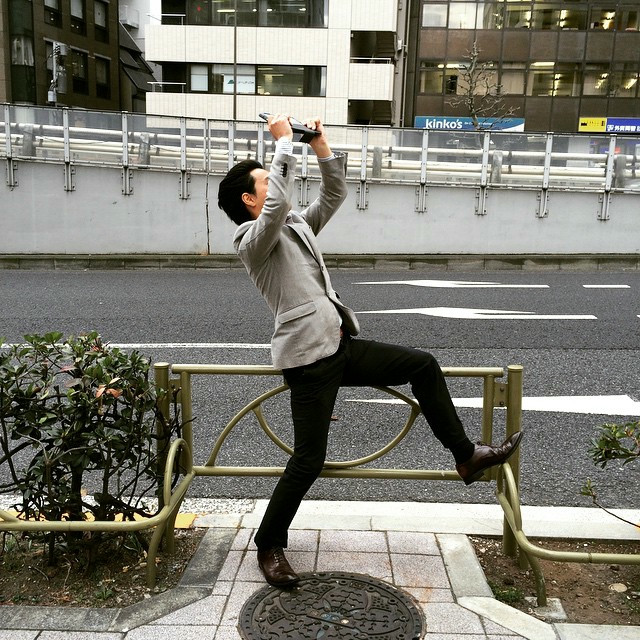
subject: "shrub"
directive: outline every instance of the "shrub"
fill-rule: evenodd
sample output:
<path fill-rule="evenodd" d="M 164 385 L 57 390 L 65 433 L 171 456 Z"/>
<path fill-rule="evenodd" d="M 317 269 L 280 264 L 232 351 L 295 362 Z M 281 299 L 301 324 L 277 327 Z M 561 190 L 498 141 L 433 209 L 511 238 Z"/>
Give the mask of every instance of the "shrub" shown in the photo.
<path fill-rule="evenodd" d="M 126 520 L 153 515 L 144 500 L 158 490 L 157 460 L 163 454 L 156 452 L 155 420 L 161 420 L 166 434 L 177 430 L 177 417 L 169 425 L 159 412 L 158 397 L 149 379 L 150 363 L 137 352 L 127 353 L 104 344 L 97 332 L 61 341 L 62 333 L 49 333 L 45 335 L 26 335 L 24 344 L 12 346 L 0 352 L 0 468 L 5 467 L 0 493 L 20 493 L 21 501 L 15 507 L 23 518 L 54 520 L 82 520 L 90 516 L 101 521 L 113 521 L 119 513 Z M 100 541 L 102 535 L 83 536 L 67 534 L 67 544 L 84 538 L 84 543 L 94 548 Z M 49 559 L 53 560 L 56 536 L 49 534 Z M 84 488 L 88 481 L 94 487 L 93 500 L 88 497 Z"/>

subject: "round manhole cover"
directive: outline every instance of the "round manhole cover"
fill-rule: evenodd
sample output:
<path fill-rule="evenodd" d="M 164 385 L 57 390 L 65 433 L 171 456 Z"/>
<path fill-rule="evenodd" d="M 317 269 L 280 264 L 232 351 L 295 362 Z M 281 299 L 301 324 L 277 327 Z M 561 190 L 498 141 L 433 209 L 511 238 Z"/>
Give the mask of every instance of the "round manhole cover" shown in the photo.
<path fill-rule="evenodd" d="M 247 601 L 240 612 L 239 629 L 242 637 L 248 640 L 312 639 L 317 640 L 417 640 L 421 637 L 423 624 L 422 615 L 409 596 L 391 585 L 368 576 L 341 572 L 299 574 L 302 580 L 291 590 L 281 590 L 268 586 L 260 590 Z"/>

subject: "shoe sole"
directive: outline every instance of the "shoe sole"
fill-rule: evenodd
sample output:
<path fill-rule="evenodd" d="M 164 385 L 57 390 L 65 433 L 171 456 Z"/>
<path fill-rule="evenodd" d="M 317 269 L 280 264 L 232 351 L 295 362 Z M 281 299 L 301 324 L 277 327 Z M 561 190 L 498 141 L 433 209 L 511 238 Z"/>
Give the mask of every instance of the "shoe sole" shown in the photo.
<path fill-rule="evenodd" d="M 516 452 L 520 444 L 522 437 L 522 432 L 519 432 L 519 435 L 512 449 L 508 454 L 501 462 L 489 465 L 481 469 L 469 478 L 463 480 L 466 486 L 471 484 L 481 478 L 486 470 L 504 463 Z"/>

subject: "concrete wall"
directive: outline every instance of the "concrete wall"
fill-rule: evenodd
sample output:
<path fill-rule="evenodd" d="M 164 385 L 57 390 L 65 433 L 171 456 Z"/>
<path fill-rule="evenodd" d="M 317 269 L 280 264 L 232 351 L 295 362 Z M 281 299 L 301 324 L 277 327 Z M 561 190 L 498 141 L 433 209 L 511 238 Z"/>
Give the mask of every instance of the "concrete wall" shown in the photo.
<path fill-rule="evenodd" d="M 320 234 L 320 244 L 327 254 L 410 254 L 417 255 L 462 254 L 497 255 L 640 254 L 640 194 L 613 194 L 608 221 L 599 220 L 599 193 L 551 192 L 548 218 L 537 218 L 537 190 L 499 189 L 489 190 L 486 216 L 475 215 L 476 188 L 429 186 L 426 213 L 415 212 L 416 185 L 369 183 L 368 208 L 358 210 L 358 182 L 349 182 L 349 195 L 335 220 Z M 121 169 L 75 165 L 74 192 L 65 192 L 62 164 L 17 161 L 17 187 L 0 186 L 0 254 L 125 254 L 129 253 L 202 255 L 232 253 L 231 238 L 235 227 L 217 207 L 216 195 L 221 175 L 191 174 L 189 200 L 180 199 L 180 172 L 134 170 L 132 195 L 123 194 Z M 310 198 L 317 196 L 318 182 L 311 182 Z M 293 208 L 298 208 L 297 189 Z"/>

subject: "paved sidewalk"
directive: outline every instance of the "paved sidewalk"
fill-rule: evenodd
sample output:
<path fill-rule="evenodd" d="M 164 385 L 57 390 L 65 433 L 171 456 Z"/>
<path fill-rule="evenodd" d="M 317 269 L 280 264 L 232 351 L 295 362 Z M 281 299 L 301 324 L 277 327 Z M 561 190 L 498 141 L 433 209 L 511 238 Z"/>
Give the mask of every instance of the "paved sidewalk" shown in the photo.
<path fill-rule="evenodd" d="M 559 622 L 545 622 L 494 600 L 468 538 L 467 534 L 501 534 L 503 517 L 497 505 L 337 502 L 304 502 L 292 528 L 287 556 L 299 572 L 338 571 L 366 574 L 391 584 L 412 596 L 424 614 L 427 640 L 640 640 L 640 627 L 582 625 Z M 191 517 L 195 525 L 209 528 L 179 587 L 124 609 L 85 609 L 42 607 L 0 607 L 0 640 L 237 640 L 241 637 L 236 627 L 240 610 L 253 593 L 266 586 L 256 564 L 252 535 L 263 514 L 266 501 L 227 501 L 224 511 Z M 617 523 L 597 509 L 522 507 L 526 533 L 533 536 L 578 537 L 640 539 L 640 529 Z M 640 510 L 618 512 L 634 522 L 640 522 Z"/>

